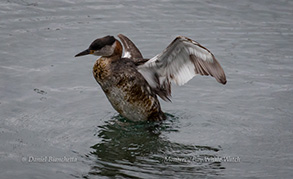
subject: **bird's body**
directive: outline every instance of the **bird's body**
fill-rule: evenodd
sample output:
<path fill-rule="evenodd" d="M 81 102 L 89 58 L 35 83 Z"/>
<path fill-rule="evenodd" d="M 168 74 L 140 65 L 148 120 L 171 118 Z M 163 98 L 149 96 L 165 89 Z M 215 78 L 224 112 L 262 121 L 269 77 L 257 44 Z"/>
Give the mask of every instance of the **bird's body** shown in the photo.
<path fill-rule="evenodd" d="M 114 60 L 108 58 L 102 57 L 98 59 L 93 68 L 93 74 L 96 80 L 100 85 L 114 109 L 120 113 L 120 114 L 128 119 L 135 121 L 147 120 L 156 121 L 164 119 L 164 115 L 161 110 L 159 102 L 155 93 L 151 89 L 151 88 L 142 75 L 137 71 L 136 66 L 132 60 L 125 58 Z"/>
<path fill-rule="evenodd" d="M 142 121 L 146 120 L 151 121 L 159 121 L 165 119 L 165 116 L 161 109 L 157 95 L 163 99 L 168 101 L 171 94 L 170 81 L 174 79 L 176 84 L 185 83 L 186 79 L 182 80 L 180 74 L 181 73 L 180 69 L 176 71 L 171 63 L 164 64 L 164 62 L 156 60 L 160 55 L 160 54 L 149 60 L 143 59 L 139 51 L 131 41 L 126 37 L 120 34 L 119 37 L 125 47 L 127 58 L 122 57 L 122 44 L 112 36 L 107 36 L 103 38 L 95 40 L 88 49 L 76 55 L 76 56 L 80 56 L 88 54 L 92 54 L 101 56 L 96 62 L 93 68 L 93 73 L 94 77 L 101 87 L 115 110 L 128 119 L 135 121 Z M 197 68 L 196 65 L 197 56 L 190 56 L 191 61 L 187 63 L 193 63 L 195 67 L 188 67 L 186 69 L 193 68 L 194 73 L 202 73 L 202 75 L 208 75 L 209 71 L 200 61 Z M 216 79 L 222 83 L 226 83 L 224 72 L 223 75 Z M 190 74 L 195 76 L 189 72 L 185 74 L 186 78 L 190 78 Z M 184 64 L 178 67 L 185 69 Z M 216 65 L 219 65 L 215 59 Z"/>

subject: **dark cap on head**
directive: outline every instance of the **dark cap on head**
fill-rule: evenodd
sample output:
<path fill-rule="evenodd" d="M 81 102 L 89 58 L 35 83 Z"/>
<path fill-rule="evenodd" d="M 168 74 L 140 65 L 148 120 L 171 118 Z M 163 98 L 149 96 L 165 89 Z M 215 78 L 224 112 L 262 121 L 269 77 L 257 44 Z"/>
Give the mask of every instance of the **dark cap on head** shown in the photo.
<path fill-rule="evenodd" d="M 110 35 L 106 36 L 102 38 L 97 39 L 91 43 L 90 47 L 89 45 L 89 50 L 99 50 L 105 46 L 108 45 L 112 45 L 115 41 L 116 39 L 112 36 L 108 36 Z"/>

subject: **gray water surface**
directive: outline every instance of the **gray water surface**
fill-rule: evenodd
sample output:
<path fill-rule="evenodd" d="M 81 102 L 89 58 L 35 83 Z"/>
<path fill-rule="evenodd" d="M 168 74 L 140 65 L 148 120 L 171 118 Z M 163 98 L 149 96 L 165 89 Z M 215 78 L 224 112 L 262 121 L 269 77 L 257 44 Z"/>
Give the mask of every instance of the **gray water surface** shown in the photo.
<path fill-rule="evenodd" d="M 178 1 L 174 0 L 156 1 L 128 1 L 26 0 L 2 0 L 0 4 L 0 141 L 0 178 L 105 178 L 109 177 L 124 178 L 292 178 L 293 174 L 293 51 L 293 1 L 202 1 Z M 148 123 L 134 123 L 121 118 L 112 108 L 101 89 L 96 83 L 91 72 L 96 57 L 92 56 L 77 58 L 72 57 L 86 48 L 94 39 L 108 35 L 115 35 L 123 33 L 135 42 L 145 57 L 149 58 L 161 52 L 177 35 L 183 35 L 195 40 L 212 51 L 226 72 L 228 83 L 224 85 L 219 84 L 213 78 L 197 76 L 182 87 L 172 86 L 172 103 L 161 102 L 162 108 L 168 114 L 168 119 L 160 124 Z"/>

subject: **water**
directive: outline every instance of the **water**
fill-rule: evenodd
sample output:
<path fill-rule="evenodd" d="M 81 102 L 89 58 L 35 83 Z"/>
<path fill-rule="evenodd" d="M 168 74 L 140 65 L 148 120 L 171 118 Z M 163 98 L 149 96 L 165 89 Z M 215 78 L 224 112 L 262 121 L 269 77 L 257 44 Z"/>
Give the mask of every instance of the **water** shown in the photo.
<path fill-rule="evenodd" d="M 293 95 L 293 17 L 293 1 L 225 1 L 221 2 L 205 1 L 114 1 L 59 1 L 8 0 L 0 2 L 0 39 L 0 77 L 0 168 L 1 178 L 105 178 L 109 177 L 128 178 L 292 178 L 293 172 L 293 127 L 292 123 Z M 96 57 L 72 58 L 76 54 L 86 48 L 93 39 L 110 34 L 115 35 L 123 33 L 135 42 L 145 57 L 151 57 L 162 51 L 177 35 L 184 35 L 199 42 L 211 50 L 222 65 L 226 73 L 228 82 L 224 87 L 210 77 L 196 77 L 182 87 L 173 86 L 172 103 L 161 102 L 163 110 L 168 114 L 168 119 L 161 123 L 133 123 L 118 116 L 93 78 L 91 70 Z"/>

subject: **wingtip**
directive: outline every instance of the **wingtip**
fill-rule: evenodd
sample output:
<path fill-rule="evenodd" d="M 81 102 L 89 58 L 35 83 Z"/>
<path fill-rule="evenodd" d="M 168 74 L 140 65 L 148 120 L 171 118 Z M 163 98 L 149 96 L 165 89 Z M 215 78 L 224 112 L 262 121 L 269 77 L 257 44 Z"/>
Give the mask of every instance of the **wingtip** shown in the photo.
<path fill-rule="evenodd" d="M 218 82 L 224 85 L 228 82 L 227 81 L 225 76 L 225 74 L 223 78 L 223 76 L 221 77 L 215 77 Z"/>
<path fill-rule="evenodd" d="M 224 85 L 227 83 L 226 76 L 223 70 L 223 75 L 220 79 L 220 82 Z"/>
<path fill-rule="evenodd" d="M 125 36 L 123 34 L 119 34 L 117 35 L 119 38 Z"/>

